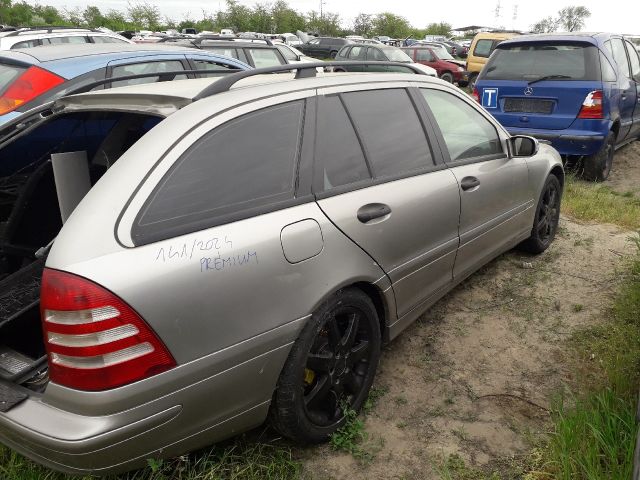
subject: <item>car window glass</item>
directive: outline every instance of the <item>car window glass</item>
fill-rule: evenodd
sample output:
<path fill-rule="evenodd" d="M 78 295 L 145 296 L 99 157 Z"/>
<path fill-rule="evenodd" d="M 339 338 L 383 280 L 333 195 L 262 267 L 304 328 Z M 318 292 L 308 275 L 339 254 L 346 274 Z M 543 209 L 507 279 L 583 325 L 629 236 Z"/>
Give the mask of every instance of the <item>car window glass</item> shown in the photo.
<path fill-rule="evenodd" d="M 614 59 L 618 65 L 618 67 L 626 77 L 631 77 L 630 72 L 628 60 L 622 40 L 617 38 L 611 39 L 611 44 L 613 52 Z"/>
<path fill-rule="evenodd" d="M 602 73 L 602 80 L 608 82 L 618 80 L 616 75 L 615 70 L 609 61 L 604 54 L 600 51 L 600 61 Z"/>
<path fill-rule="evenodd" d="M 88 43 L 88 37 L 84 36 L 67 36 L 63 37 L 51 37 L 48 39 L 50 43 L 54 45 L 59 44 L 77 44 Z"/>
<path fill-rule="evenodd" d="M 116 38 L 115 37 L 101 36 L 92 36 L 91 38 L 93 42 L 94 43 L 98 44 L 111 43 L 127 43 L 125 40 Z"/>
<path fill-rule="evenodd" d="M 429 50 L 421 49 L 417 50 L 416 51 L 416 61 L 421 61 L 432 62 L 436 60 L 433 57 L 433 56 Z"/>
<path fill-rule="evenodd" d="M 449 152 L 452 161 L 503 153 L 501 143 L 495 127 L 482 115 L 470 105 L 454 95 L 441 91 L 429 89 L 420 89 L 424 96 L 440 128 Z"/>
<path fill-rule="evenodd" d="M 24 73 L 26 69 L 25 67 L 20 67 L 8 64 L 0 64 L 0 94 L 2 93 L 13 84 L 14 80 Z"/>
<path fill-rule="evenodd" d="M 163 61 L 146 62 L 123 65 L 113 67 L 111 76 L 116 77 L 143 74 L 167 72 L 185 70 L 182 62 L 175 60 Z M 112 82 L 112 87 L 156 82 L 159 78 L 157 75 L 143 78 Z M 186 75 L 176 75 L 174 80 L 187 79 Z"/>
<path fill-rule="evenodd" d="M 636 79 L 636 80 L 640 79 L 640 58 L 639 54 L 634 45 L 627 41 L 625 43 L 629 57 L 631 66 L 631 72 L 632 78 Z"/>
<path fill-rule="evenodd" d="M 422 169 L 433 165 L 431 153 L 422 125 L 407 92 L 402 89 L 381 90 L 345 93 L 343 98 L 364 144 L 375 177 L 395 176 Z"/>
<path fill-rule="evenodd" d="M 225 65 L 211 61 L 202 60 L 194 59 L 193 61 L 197 70 L 204 70 L 215 71 L 211 73 L 203 74 L 199 75 L 199 77 L 214 77 L 218 76 L 238 70 L 238 68 L 230 65 Z"/>
<path fill-rule="evenodd" d="M 278 45 L 277 48 L 288 61 L 296 61 L 298 60 L 298 56 L 292 51 L 288 48 L 282 45 Z"/>
<path fill-rule="evenodd" d="M 361 46 L 354 46 L 353 48 L 352 46 L 349 56 L 349 58 L 353 60 L 362 60 L 364 59 L 364 55 L 366 48 Z"/>
<path fill-rule="evenodd" d="M 264 206 L 294 197 L 296 164 L 299 147 L 304 101 L 296 101 L 251 112 L 214 129 L 199 140 L 172 166 L 141 211 L 132 233 L 137 240 L 152 241 L 174 234 L 186 233 L 220 223 L 222 217 L 237 214 L 248 209 Z"/>
<path fill-rule="evenodd" d="M 40 45 L 40 41 L 36 39 L 32 40 L 27 40 L 15 43 L 15 44 L 11 46 L 11 49 L 28 48 L 30 48 L 35 47 Z"/>
<path fill-rule="evenodd" d="M 318 39 L 313 39 L 308 42 L 309 44 L 316 45 L 320 43 L 320 40 Z"/>
<path fill-rule="evenodd" d="M 381 61 L 386 61 L 387 59 L 380 49 L 373 47 L 369 47 L 367 55 L 368 60 Z"/>
<path fill-rule="evenodd" d="M 249 54 L 251 55 L 256 68 L 276 66 L 277 65 L 281 65 L 282 63 L 275 50 L 269 49 L 252 48 L 248 50 Z"/>
<path fill-rule="evenodd" d="M 322 179 L 324 190 L 365 180 L 370 178 L 364 155 L 352 125 L 346 113 L 339 97 L 334 95 L 322 98 L 318 105 L 316 148 L 316 162 L 323 166 Z"/>
<path fill-rule="evenodd" d="M 212 51 L 218 54 L 238 59 L 239 58 L 237 50 L 234 48 L 230 48 L 226 46 L 218 46 L 213 44 L 209 41 L 202 41 L 201 46 L 205 47 L 207 51 Z"/>
<path fill-rule="evenodd" d="M 493 48 L 493 41 L 488 39 L 478 40 L 474 49 L 473 55 L 480 57 L 489 57 Z"/>

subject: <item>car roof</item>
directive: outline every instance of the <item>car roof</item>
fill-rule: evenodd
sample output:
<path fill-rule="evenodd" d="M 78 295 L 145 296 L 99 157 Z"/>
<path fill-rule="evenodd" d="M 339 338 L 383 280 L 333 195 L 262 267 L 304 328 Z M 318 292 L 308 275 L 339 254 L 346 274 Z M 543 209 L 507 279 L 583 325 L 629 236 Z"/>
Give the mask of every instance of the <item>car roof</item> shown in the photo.
<path fill-rule="evenodd" d="M 599 32 L 555 32 L 553 33 L 547 33 L 523 35 L 508 39 L 501 43 L 501 45 L 506 45 L 518 43 L 552 41 L 563 41 L 578 40 L 587 42 L 596 45 L 599 39 L 607 39 L 611 34 Z"/>
<path fill-rule="evenodd" d="M 198 45 L 204 49 L 208 47 L 217 46 L 232 48 L 264 48 L 271 49 L 275 48 L 275 45 L 270 45 L 260 42 L 242 41 L 216 40 L 212 39 L 210 40 L 206 38 Z"/>

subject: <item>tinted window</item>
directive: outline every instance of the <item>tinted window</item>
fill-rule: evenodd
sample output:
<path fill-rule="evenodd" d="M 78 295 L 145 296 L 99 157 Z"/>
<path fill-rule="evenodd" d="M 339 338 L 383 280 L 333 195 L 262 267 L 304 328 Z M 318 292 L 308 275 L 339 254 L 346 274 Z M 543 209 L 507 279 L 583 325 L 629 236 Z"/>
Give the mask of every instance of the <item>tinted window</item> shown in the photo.
<path fill-rule="evenodd" d="M 480 57 L 489 57 L 493 49 L 493 40 L 484 39 L 482 40 L 478 40 L 474 49 L 473 55 Z"/>
<path fill-rule="evenodd" d="M 429 50 L 422 49 L 420 50 L 416 50 L 416 61 L 434 62 L 436 60 L 435 59 L 432 54 Z"/>
<path fill-rule="evenodd" d="M 276 66 L 282 64 L 280 58 L 276 52 L 276 50 L 268 49 L 252 48 L 247 50 L 249 55 L 251 55 L 256 68 Z"/>
<path fill-rule="evenodd" d="M 185 70 L 182 62 L 175 60 L 159 61 L 139 63 L 117 66 L 113 67 L 111 76 L 116 77 L 143 74 L 167 72 Z M 159 78 L 157 75 L 143 78 L 112 82 L 112 87 L 156 82 Z M 186 79 L 186 75 L 176 75 L 174 80 Z"/>
<path fill-rule="evenodd" d="M 501 47 L 497 49 L 483 70 L 482 77 L 487 79 L 532 80 L 550 75 L 567 76 L 566 80 L 601 80 L 600 72 L 597 59 L 598 51 L 595 46 L 580 44 L 546 43 L 537 42 L 533 44 L 516 45 Z"/>
<path fill-rule="evenodd" d="M 394 176 L 422 169 L 433 165 L 430 149 L 418 115 L 406 91 L 401 89 L 371 91 L 347 93 L 343 95 L 344 100 L 365 146 L 375 177 Z"/>
<path fill-rule="evenodd" d="M 368 60 L 381 61 L 387 61 L 386 57 L 380 49 L 373 47 L 369 47 L 367 55 Z"/>
<path fill-rule="evenodd" d="M 630 60 L 632 77 L 636 79 L 640 78 L 640 58 L 638 52 L 634 46 L 634 45 L 627 41 L 625 43 Z"/>
<path fill-rule="evenodd" d="M 84 36 L 67 36 L 63 37 L 51 37 L 48 39 L 50 43 L 54 45 L 59 44 L 79 44 L 88 43 L 88 37 Z"/>
<path fill-rule="evenodd" d="M 614 69 L 609 61 L 601 51 L 600 54 L 600 59 L 602 79 L 604 81 L 616 81 L 617 77 Z"/>
<path fill-rule="evenodd" d="M 364 60 L 366 48 L 362 46 L 356 46 L 352 47 L 349 54 L 349 58 L 353 60 Z"/>
<path fill-rule="evenodd" d="M 282 45 L 277 45 L 278 50 L 279 50 L 284 57 L 289 61 L 297 61 L 298 57 L 293 51 L 286 47 Z"/>
<path fill-rule="evenodd" d="M 137 241 L 148 242 L 209 227 L 229 220 L 224 217 L 294 197 L 296 163 L 304 105 L 302 100 L 256 111 L 233 120 L 215 129 L 196 142 L 170 169 L 143 208 L 132 233 Z"/>
<path fill-rule="evenodd" d="M 444 137 L 452 161 L 502 153 L 502 147 L 496 129 L 487 119 L 471 106 L 454 95 L 437 90 L 421 89 Z"/>
<path fill-rule="evenodd" d="M 317 123 L 316 162 L 323 166 L 322 175 L 323 189 L 327 190 L 339 186 L 353 183 L 370 178 L 369 173 L 361 147 L 352 125 L 338 96 L 329 96 L 321 98 L 318 109 Z"/>
<path fill-rule="evenodd" d="M 213 46 L 210 42 L 204 41 L 200 44 L 204 47 L 206 47 L 206 50 L 213 51 L 218 54 L 234 58 L 239 59 L 238 53 L 235 48 L 230 48 L 226 46 Z"/>
<path fill-rule="evenodd" d="M 205 70 L 214 71 L 213 73 L 201 74 L 200 77 L 214 77 L 219 76 L 222 74 L 230 73 L 239 70 L 238 68 L 230 65 L 225 65 L 211 61 L 202 60 L 198 60 L 194 59 L 193 61 L 197 70 Z"/>
<path fill-rule="evenodd" d="M 125 40 L 116 38 L 115 37 L 101 36 L 92 36 L 91 38 L 93 42 L 94 43 L 98 44 L 111 43 L 127 43 Z"/>
<path fill-rule="evenodd" d="M 36 47 L 37 46 L 41 45 L 40 40 L 35 39 L 33 40 L 29 40 L 18 42 L 11 46 L 11 49 L 28 48 Z"/>
<path fill-rule="evenodd" d="M 614 59 L 618 65 L 618 67 L 625 76 L 630 77 L 630 71 L 627 56 L 625 50 L 624 45 L 621 39 L 611 39 L 611 45 Z"/>

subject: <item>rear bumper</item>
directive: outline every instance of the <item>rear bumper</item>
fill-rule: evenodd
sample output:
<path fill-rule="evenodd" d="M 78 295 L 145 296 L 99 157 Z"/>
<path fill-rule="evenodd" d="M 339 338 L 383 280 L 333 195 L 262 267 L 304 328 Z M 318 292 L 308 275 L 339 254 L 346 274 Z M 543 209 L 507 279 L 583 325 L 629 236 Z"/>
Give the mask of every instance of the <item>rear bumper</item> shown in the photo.
<path fill-rule="evenodd" d="M 599 132 L 566 129 L 564 130 L 534 130 L 506 127 L 509 133 L 513 135 L 528 135 L 540 139 L 549 141 L 556 150 L 562 155 L 590 155 L 599 151 L 605 141 L 606 135 Z"/>
<path fill-rule="evenodd" d="M 230 437 L 261 424 L 266 417 L 272 393 L 280 371 L 292 344 L 288 343 L 205 378 L 191 378 L 191 384 L 180 387 L 175 383 L 176 378 L 183 378 L 195 368 L 210 367 L 212 362 L 207 358 L 198 360 L 133 385 L 132 388 L 140 388 L 145 382 L 150 392 L 158 391 L 158 384 L 170 385 L 174 388 L 167 394 L 152 394 L 148 402 L 136 402 L 127 408 L 111 414 L 97 416 L 86 413 L 71 412 L 47 403 L 50 391 L 40 395 L 30 392 L 30 397 L 4 413 L 0 413 L 0 442 L 37 462 L 59 471 L 76 474 L 95 474 L 102 475 L 121 472 L 144 466 L 149 458 L 164 458 L 176 456 Z M 88 394 L 49 384 L 54 397 L 75 397 Z M 89 392 L 97 404 L 106 403 L 114 392 Z"/>
<path fill-rule="evenodd" d="M 463 87 L 468 85 L 469 79 L 469 72 L 467 71 L 455 71 L 457 72 L 453 72 L 454 80 L 458 84 Z"/>

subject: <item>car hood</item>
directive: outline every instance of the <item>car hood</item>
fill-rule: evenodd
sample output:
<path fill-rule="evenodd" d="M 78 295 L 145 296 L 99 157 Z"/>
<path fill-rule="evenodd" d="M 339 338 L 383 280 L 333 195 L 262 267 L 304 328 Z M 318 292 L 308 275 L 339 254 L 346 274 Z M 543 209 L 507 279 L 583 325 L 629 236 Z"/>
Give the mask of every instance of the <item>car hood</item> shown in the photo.
<path fill-rule="evenodd" d="M 428 75 L 432 76 L 437 77 L 437 71 L 431 67 L 418 63 L 411 63 L 411 65 L 423 71 Z"/>

